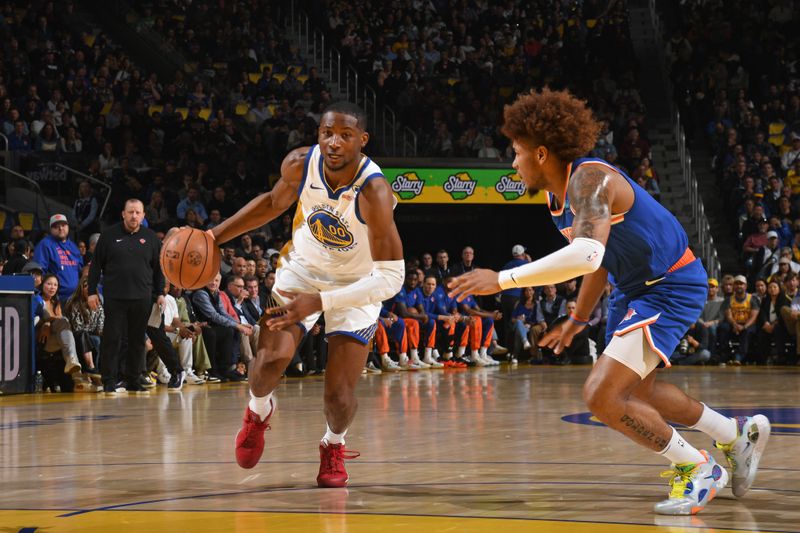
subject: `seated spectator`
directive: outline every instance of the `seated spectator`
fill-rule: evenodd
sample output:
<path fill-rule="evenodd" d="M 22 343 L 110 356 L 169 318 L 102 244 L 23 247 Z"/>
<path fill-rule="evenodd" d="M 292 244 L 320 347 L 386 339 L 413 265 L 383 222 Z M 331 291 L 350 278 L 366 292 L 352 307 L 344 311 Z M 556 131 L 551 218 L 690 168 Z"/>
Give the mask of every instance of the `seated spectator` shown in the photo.
<path fill-rule="evenodd" d="M 718 279 L 713 278 L 709 278 L 707 299 L 700 317 L 696 323 L 697 331 L 691 336 L 700 343 L 703 338 L 707 339 L 706 345 L 710 352 L 716 352 L 717 331 L 720 323 L 724 320 L 723 305 L 723 299 L 718 295 L 719 287 Z"/>
<path fill-rule="evenodd" d="M 81 374 L 81 366 L 78 356 L 75 340 L 68 320 L 64 317 L 58 295 L 59 289 L 59 279 L 53 274 L 46 274 L 42 279 L 43 318 L 38 324 L 36 334 L 37 344 L 41 345 L 45 355 L 60 352 L 65 365 L 62 373 L 72 377 L 74 391 L 96 392 L 103 389 L 90 384 Z M 46 376 L 45 381 L 60 382 L 60 376 Z"/>
<path fill-rule="evenodd" d="M 242 325 L 250 326 L 250 334 L 238 334 L 240 347 L 241 360 L 247 365 L 254 358 L 258 348 L 258 340 L 260 332 L 260 328 L 258 324 L 260 317 L 252 314 L 245 308 L 244 303 L 248 296 L 248 292 L 245 289 L 245 283 L 243 277 L 233 275 L 228 277 L 227 282 L 227 287 L 225 292 L 228 297 L 236 315 Z"/>
<path fill-rule="evenodd" d="M 785 346 L 788 334 L 782 319 L 783 309 L 791 307 L 791 302 L 783 292 L 778 281 L 770 281 L 767 287 L 767 297 L 761 303 L 756 323 L 757 334 L 756 338 L 758 358 L 758 363 L 765 364 L 784 364 L 786 359 Z"/>
<path fill-rule="evenodd" d="M 27 239 L 21 238 L 17 240 L 10 246 L 13 251 L 12 255 L 8 258 L 7 262 L 3 265 L 2 274 L 5 275 L 11 275 L 22 272 L 23 267 L 32 259 L 33 253 L 33 246 Z"/>
<path fill-rule="evenodd" d="M 721 360 L 736 365 L 741 365 L 748 355 L 752 338 L 755 334 L 756 321 L 759 313 L 760 303 L 758 297 L 747 292 L 747 280 L 743 275 L 738 275 L 734 278 L 733 287 L 733 294 L 723 302 L 723 311 L 726 319 L 719 325 L 720 353 Z M 738 341 L 738 348 L 731 354 L 730 341 Z"/>
<path fill-rule="evenodd" d="M 527 353 L 531 349 L 531 344 L 529 338 L 529 332 L 534 323 L 536 309 L 535 292 L 532 287 L 527 287 L 522 290 L 522 296 L 512 315 L 511 321 L 514 334 L 513 341 L 511 345 L 511 352 L 516 360 L 520 359 L 523 353 Z"/>
<path fill-rule="evenodd" d="M 71 126 L 67 128 L 65 136 L 59 139 L 59 147 L 61 152 L 66 153 L 81 153 L 83 147 L 81 139 L 75 127 Z"/>
<path fill-rule="evenodd" d="M 201 193 L 200 189 L 197 185 L 193 184 L 189 186 L 189 187 L 185 198 L 178 203 L 177 210 L 177 215 L 178 219 L 185 222 L 187 219 L 187 211 L 192 210 L 196 216 L 195 222 L 202 225 L 208 217 L 205 207 L 201 200 Z"/>
<path fill-rule="evenodd" d="M 707 362 L 711 359 L 711 353 L 709 347 L 709 343 L 708 330 L 700 328 L 698 323 L 693 323 L 680 341 L 678 346 L 675 352 L 670 359 L 673 364 L 682 365 L 692 365 L 703 364 Z"/>
<path fill-rule="evenodd" d="M 101 379 L 95 363 L 95 355 L 100 356 L 100 344 L 105 319 L 102 304 L 92 311 L 88 304 L 88 278 L 84 276 L 80 280 L 78 288 L 65 305 L 65 309 L 75 341 L 77 352 L 83 355 L 83 361 L 86 366 L 85 373 L 97 380 Z"/>
<path fill-rule="evenodd" d="M 163 194 L 160 190 L 154 190 L 151 195 L 150 200 L 145 209 L 145 216 L 151 228 L 155 229 L 164 230 L 170 226 L 173 220 L 164 201 Z"/>
<path fill-rule="evenodd" d="M 556 358 L 556 362 L 563 365 L 574 364 L 584 364 L 591 363 L 592 360 L 589 354 L 590 350 L 589 343 L 589 328 L 584 328 L 574 336 L 570 345 L 563 350 Z M 565 316 L 561 316 L 557 321 L 563 321 L 567 319 L 566 317 L 575 312 L 577 305 L 575 300 L 568 300 L 565 305 Z M 553 325 L 558 323 L 554 321 Z"/>
<path fill-rule="evenodd" d="M 18 119 L 14 124 L 13 130 L 8 136 L 8 149 L 11 151 L 18 151 L 22 152 L 29 151 L 33 149 L 31 138 L 25 132 L 26 126 L 24 122 Z"/>
<path fill-rule="evenodd" d="M 203 288 L 195 291 L 192 295 L 192 303 L 199 320 L 206 323 L 202 330 L 212 366 L 208 373 L 223 382 L 228 381 L 241 381 L 240 376 L 234 374 L 232 369 L 238 361 L 233 361 L 230 355 L 234 353 L 235 331 L 247 335 L 251 333 L 252 329 L 249 325 L 245 325 L 231 317 L 224 308 L 220 296 L 219 288 L 222 275 L 218 275 Z"/>
<path fill-rule="evenodd" d="M 78 197 L 73 206 L 73 216 L 77 223 L 77 238 L 85 240 L 92 234 L 97 232 L 100 228 L 98 217 L 99 213 L 99 208 L 97 200 L 94 195 L 94 191 L 89 181 L 81 181 L 78 190 Z"/>
<path fill-rule="evenodd" d="M 531 363 L 542 363 L 544 360 L 542 351 L 537 344 L 543 336 L 558 317 L 566 314 L 566 300 L 557 294 L 555 285 L 545 285 L 542 290 L 542 298 L 537 302 L 535 316 L 534 315 L 535 324 L 529 329 L 529 339 L 531 346 L 530 350 L 531 354 Z"/>

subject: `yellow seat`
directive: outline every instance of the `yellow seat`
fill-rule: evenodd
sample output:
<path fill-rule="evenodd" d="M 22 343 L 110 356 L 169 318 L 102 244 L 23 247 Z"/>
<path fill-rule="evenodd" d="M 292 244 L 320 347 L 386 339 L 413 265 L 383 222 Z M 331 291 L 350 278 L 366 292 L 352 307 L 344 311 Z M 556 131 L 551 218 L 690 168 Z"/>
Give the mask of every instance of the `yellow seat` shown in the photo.
<path fill-rule="evenodd" d="M 590 29 L 594 28 L 595 27 L 597 23 L 597 19 L 587 19 L 586 22 L 586 27 Z"/>
<path fill-rule="evenodd" d="M 299 75 L 302 71 L 304 67 L 303 65 L 290 65 L 286 72 L 293 71 L 295 75 Z"/>
<path fill-rule="evenodd" d="M 261 64 L 260 65 L 260 69 L 262 73 L 266 68 L 269 68 L 270 71 L 274 70 L 274 67 L 272 63 L 263 63 Z"/>
<path fill-rule="evenodd" d="M 201 108 L 200 113 L 199 111 L 198 116 L 204 120 L 208 120 L 211 114 L 212 110 L 211 108 Z"/>
<path fill-rule="evenodd" d="M 235 110 L 235 114 L 238 116 L 243 116 L 247 114 L 249 110 L 249 105 L 245 102 L 241 102 L 236 105 Z"/>
<path fill-rule="evenodd" d="M 7 214 L 5 211 L 0 211 L 0 229 L 5 229 L 6 223 L 8 219 Z"/>
<path fill-rule="evenodd" d="M 781 122 L 771 122 L 768 127 L 768 133 L 770 136 L 783 134 L 785 127 L 785 123 Z"/>
<path fill-rule="evenodd" d="M 777 135 L 770 135 L 768 139 L 768 142 L 773 145 L 777 147 L 780 147 L 784 145 L 785 137 L 782 133 Z"/>
<path fill-rule="evenodd" d="M 36 218 L 33 213 L 23 212 L 18 213 L 18 218 L 19 224 L 23 227 L 24 231 L 28 232 L 33 230 L 34 223 Z"/>
<path fill-rule="evenodd" d="M 296 77 L 296 78 L 299 82 L 304 84 L 308 79 L 309 76 L 304 74 Z"/>
<path fill-rule="evenodd" d="M 282 82 L 285 81 L 286 77 L 286 74 L 280 73 L 282 74 L 274 74 L 273 77 L 275 79 L 280 83 L 284 83 Z"/>
<path fill-rule="evenodd" d="M 261 73 L 248 73 L 248 78 L 251 83 L 257 83 L 261 77 Z"/>
<path fill-rule="evenodd" d="M 275 104 L 269 104 L 267 107 L 271 115 L 274 116 L 277 108 L 277 105 Z"/>
<path fill-rule="evenodd" d="M 186 107 L 178 107 L 180 108 L 175 108 L 175 112 L 180 113 L 183 118 L 185 121 L 188 115 L 188 108 Z"/>
<path fill-rule="evenodd" d="M 108 114 L 110 111 L 112 106 L 112 102 L 106 102 L 100 112 L 100 114 L 104 116 Z"/>
<path fill-rule="evenodd" d="M 172 18 L 173 20 L 182 22 L 185 21 L 185 16 L 183 15 L 173 15 Z"/>
<path fill-rule="evenodd" d="M 448 84 L 448 85 L 452 86 L 459 82 L 460 80 L 457 78 L 448 78 L 447 82 Z"/>
<path fill-rule="evenodd" d="M 94 44 L 96 39 L 96 36 L 92 34 L 87 34 L 84 39 L 84 43 L 89 47 L 93 47 Z"/>
<path fill-rule="evenodd" d="M 216 62 L 214 63 L 213 64 L 213 68 L 216 70 L 227 70 L 228 66 L 227 62 Z"/>
<path fill-rule="evenodd" d="M 161 105 L 157 105 L 153 104 L 148 107 L 148 115 L 152 117 L 156 112 L 161 113 L 163 112 L 163 106 Z"/>

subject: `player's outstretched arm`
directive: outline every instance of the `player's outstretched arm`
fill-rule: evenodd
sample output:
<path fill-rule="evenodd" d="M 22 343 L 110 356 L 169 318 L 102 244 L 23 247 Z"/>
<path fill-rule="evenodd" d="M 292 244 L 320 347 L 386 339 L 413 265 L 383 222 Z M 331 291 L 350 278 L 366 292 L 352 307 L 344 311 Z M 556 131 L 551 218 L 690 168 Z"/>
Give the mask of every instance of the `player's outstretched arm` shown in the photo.
<path fill-rule="evenodd" d="M 285 211 L 298 199 L 298 188 L 302 179 L 305 159 L 310 147 L 300 147 L 289 153 L 284 159 L 281 166 L 281 177 L 276 183 L 272 190 L 256 197 L 225 221 L 211 230 L 216 242 L 224 243 L 246 232 L 260 227 L 281 215 Z"/>
<path fill-rule="evenodd" d="M 536 261 L 499 273 L 483 269 L 477 269 L 456 278 L 450 284 L 450 297 L 457 297 L 460 302 L 469 294 L 493 294 L 501 290 L 558 283 L 594 272 L 600 267 L 609 233 L 611 220 L 610 213 L 616 184 L 612 184 L 613 176 L 606 167 L 598 165 L 583 165 L 577 169 L 570 179 L 568 195 L 575 213 L 572 229 L 573 240 L 569 245 Z"/>

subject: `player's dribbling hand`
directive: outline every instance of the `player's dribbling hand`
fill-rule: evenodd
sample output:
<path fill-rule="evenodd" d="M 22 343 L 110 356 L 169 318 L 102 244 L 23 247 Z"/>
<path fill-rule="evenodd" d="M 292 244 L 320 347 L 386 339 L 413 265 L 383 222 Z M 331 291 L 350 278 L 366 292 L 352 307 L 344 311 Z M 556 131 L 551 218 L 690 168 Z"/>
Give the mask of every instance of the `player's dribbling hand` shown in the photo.
<path fill-rule="evenodd" d="M 552 349 L 556 355 L 561 354 L 565 348 L 570 346 L 574 336 L 586 326 L 577 324 L 571 320 L 567 320 L 552 327 L 542 338 L 537 345 L 540 347 L 547 347 Z"/>
<path fill-rule="evenodd" d="M 487 269 L 475 269 L 451 280 L 448 286 L 449 291 L 447 295 L 451 298 L 456 297 L 458 302 L 463 301 L 468 295 L 491 295 L 501 291 L 498 272 Z"/>
<path fill-rule="evenodd" d="M 322 310 L 322 302 L 319 294 L 298 293 L 276 289 L 279 294 L 288 300 L 287 304 L 274 308 L 268 312 L 276 317 L 266 321 L 267 327 L 271 330 L 280 330 L 297 323 L 301 321 L 310 315 Z"/>

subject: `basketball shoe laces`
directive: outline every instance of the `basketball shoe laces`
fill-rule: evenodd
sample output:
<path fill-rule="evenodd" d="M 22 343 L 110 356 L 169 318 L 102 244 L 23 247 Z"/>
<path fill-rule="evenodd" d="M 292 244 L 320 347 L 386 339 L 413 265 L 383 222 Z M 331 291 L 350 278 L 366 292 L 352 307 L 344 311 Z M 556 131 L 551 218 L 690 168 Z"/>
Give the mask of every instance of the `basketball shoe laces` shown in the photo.
<path fill-rule="evenodd" d="M 344 464 L 344 460 L 349 460 L 358 458 L 361 452 L 345 449 L 343 445 L 339 444 L 328 444 L 327 449 L 327 453 L 324 454 L 323 465 L 325 472 L 342 473 L 345 471 Z"/>
<path fill-rule="evenodd" d="M 697 469 L 698 465 L 693 463 L 688 463 L 683 465 L 674 465 L 672 469 L 661 472 L 660 477 L 666 478 L 670 478 L 669 483 L 671 487 L 671 491 L 669 495 L 670 500 L 684 497 L 687 488 L 687 484 L 691 479 L 693 473 Z"/>
<path fill-rule="evenodd" d="M 267 421 L 259 422 L 255 422 L 251 420 L 246 420 L 245 428 L 246 436 L 242 446 L 246 448 L 251 448 L 254 444 L 254 440 L 261 432 L 272 429 Z M 255 415 L 257 419 L 259 415 Z"/>

